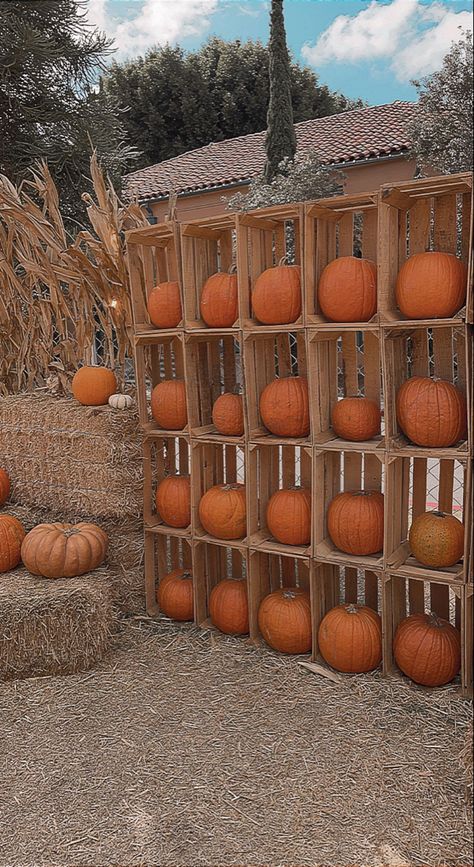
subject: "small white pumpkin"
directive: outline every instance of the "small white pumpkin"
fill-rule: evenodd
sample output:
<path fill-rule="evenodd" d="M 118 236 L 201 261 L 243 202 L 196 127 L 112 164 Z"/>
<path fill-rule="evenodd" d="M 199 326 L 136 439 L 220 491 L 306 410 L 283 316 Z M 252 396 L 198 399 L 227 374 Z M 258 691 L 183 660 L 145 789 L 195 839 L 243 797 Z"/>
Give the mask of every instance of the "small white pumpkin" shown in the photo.
<path fill-rule="evenodd" d="M 108 402 L 111 407 L 122 410 L 128 408 L 132 405 L 133 401 L 132 397 L 130 395 L 117 393 L 110 396 Z"/>

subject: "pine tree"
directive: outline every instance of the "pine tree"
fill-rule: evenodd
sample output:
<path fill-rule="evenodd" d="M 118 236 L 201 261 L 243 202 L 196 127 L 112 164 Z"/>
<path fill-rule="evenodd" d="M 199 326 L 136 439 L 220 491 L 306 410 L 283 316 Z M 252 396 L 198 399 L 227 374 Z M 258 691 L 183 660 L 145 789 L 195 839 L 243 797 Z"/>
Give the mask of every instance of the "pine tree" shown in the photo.
<path fill-rule="evenodd" d="M 291 92 L 290 63 L 286 40 L 283 10 L 283 0 L 272 0 L 269 49 L 270 59 L 269 69 L 270 85 L 270 97 L 267 118 L 267 132 L 265 144 L 266 150 L 266 162 L 264 172 L 265 181 L 269 184 L 277 173 L 280 163 L 286 159 L 290 161 L 294 159 L 296 151 L 296 138 L 294 126 Z"/>

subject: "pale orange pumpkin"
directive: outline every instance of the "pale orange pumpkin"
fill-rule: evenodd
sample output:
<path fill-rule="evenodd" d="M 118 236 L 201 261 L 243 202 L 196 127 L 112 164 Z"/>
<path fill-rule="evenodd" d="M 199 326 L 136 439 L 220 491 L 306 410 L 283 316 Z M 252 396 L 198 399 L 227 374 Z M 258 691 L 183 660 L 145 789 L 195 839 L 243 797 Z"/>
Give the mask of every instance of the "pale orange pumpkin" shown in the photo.
<path fill-rule="evenodd" d="M 279 265 L 265 270 L 256 279 L 251 299 L 253 311 L 257 320 L 264 324 L 287 324 L 295 322 L 301 314 L 301 268 L 297 265 L 285 265 L 282 260 Z"/>
<path fill-rule="evenodd" d="M 249 630 L 248 609 L 247 586 L 245 579 L 225 578 L 212 588 L 209 600 L 209 612 L 212 623 L 222 632 L 226 634 L 236 635 L 247 634 Z"/>
<path fill-rule="evenodd" d="M 84 366 L 77 371 L 74 376 L 72 382 L 72 389 L 73 395 L 77 401 L 86 406 L 96 406 L 108 404 L 109 397 L 117 391 L 117 383 L 115 375 L 113 371 L 104 367 L 94 366 Z"/>
<path fill-rule="evenodd" d="M 200 303 L 200 310 L 202 318 L 208 327 L 217 328 L 224 328 L 233 326 L 238 316 L 237 274 L 233 273 L 218 272 L 208 278 L 203 287 Z"/>
<path fill-rule="evenodd" d="M 178 282 L 173 281 L 161 283 L 154 287 L 148 296 L 147 303 L 148 314 L 153 325 L 161 329 L 176 328 L 182 320 L 182 309 L 180 291 Z"/>
<path fill-rule="evenodd" d="M 187 412 L 185 384 L 182 380 L 173 379 L 171 380 L 164 380 L 154 387 L 151 396 L 151 408 L 152 416 L 161 428 L 165 430 L 181 430 L 187 425 Z"/>
<path fill-rule="evenodd" d="M 275 539 L 283 544 L 300 546 L 309 544 L 311 537 L 311 494 L 309 490 L 298 486 L 280 490 L 274 493 L 269 500 L 266 512 L 266 517 L 268 528 Z"/>
<path fill-rule="evenodd" d="M 184 622 L 194 620 L 193 583 L 192 572 L 178 568 L 167 574 L 159 583 L 156 593 L 158 604 L 161 611 L 168 617 L 176 621 Z"/>
<path fill-rule="evenodd" d="M 318 286 L 318 301 L 323 315 L 332 322 L 363 322 L 368 321 L 375 315 L 377 308 L 377 269 L 375 263 L 367 259 L 358 258 L 351 256 L 345 256 L 334 259 L 324 269 L 321 275 Z"/>
<path fill-rule="evenodd" d="M 393 643 L 394 658 L 401 671 L 418 684 L 431 687 L 443 685 L 453 680 L 460 671 L 461 663 L 461 644 L 459 631 L 447 621 L 433 613 L 416 613 L 401 621 L 396 631 Z"/>
<path fill-rule="evenodd" d="M 228 436 L 241 436 L 244 432 L 244 427 L 243 404 L 242 395 L 231 393 L 223 393 L 218 397 L 214 403 L 212 411 L 212 421 L 219 433 Z"/>
<path fill-rule="evenodd" d="M 6 470 L 0 467 L 0 506 L 4 504 L 10 495 L 11 487 L 10 479 Z"/>
<path fill-rule="evenodd" d="M 272 433 L 277 436 L 299 438 L 308 436 L 310 429 L 308 387 L 307 379 L 299 376 L 291 376 L 274 380 L 265 387 L 260 396 L 259 404 L 261 417 L 264 425 Z"/>
<path fill-rule="evenodd" d="M 92 523 L 82 522 L 75 524 L 55 522 L 37 525 L 24 538 L 21 548 L 21 557 L 26 568 L 33 574 L 52 579 L 76 577 L 96 569 L 105 560 L 108 544 L 107 535 L 100 527 Z"/>
<path fill-rule="evenodd" d="M 13 516 L 6 514 L 0 514 L 0 573 L 8 572 L 16 567 L 20 561 L 21 557 L 21 545 L 26 534 L 23 526 L 19 520 Z"/>
<path fill-rule="evenodd" d="M 413 520 L 409 533 L 409 542 L 411 553 L 421 563 L 432 568 L 445 568 L 453 565 L 459 561 L 463 555 L 464 547 L 464 525 L 452 515 L 439 511 L 428 511 L 419 515 Z"/>
<path fill-rule="evenodd" d="M 359 442 L 372 439 L 380 433 L 381 423 L 381 412 L 375 401 L 362 397 L 349 396 L 340 400 L 332 406 L 331 417 L 332 427 L 337 436 L 348 441 Z"/>
<path fill-rule="evenodd" d="M 158 486 L 156 492 L 156 507 L 159 515 L 165 524 L 177 528 L 184 528 L 188 527 L 191 521 L 191 512 L 190 479 L 189 475 L 180 475 L 174 474 L 163 479 Z"/>
<path fill-rule="evenodd" d="M 373 554 L 382 550 L 383 546 L 384 514 L 384 497 L 379 491 L 351 491 L 338 494 L 329 505 L 327 515 L 327 526 L 329 535 L 335 546 L 340 550 L 349 554 L 361 556 Z"/>
<path fill-rule="evenodd" d="M 246 504 L 245 485 L 238 483 L 215 485 L 202 496 L 199 505 L 199 517 L 202 525 L 206 532 L 217 538 L 230 540 L 242 538 L 246 533 Z"/>
<path fill-rule="evenodd" d="M 409 379 L 399 388 L 396 398 L 396 413 L 399 426 L 408 438 L 417 445 L 431 448 L 452 446 L 465 437 L 467 430 L 467 416 L 466 401 L 463 393 L 450 382 L 435 378 L 417 376 Z"/>
<path fill-rule="evenodd" d="M 259 606 L 258 617 L 258 626 L 265 641 L 274 649 L 281 652 L 295 654 L 302 654 L 310 651 L 312 644 L 311 610 L 309 593 L 297 587 L 286 587 L 278 589 L 265 597 Z"/>
<path fill-rule="evenodd" d="M 327 663 L 338 671 L 349 673 L 359 673 L 371 671 L 380 665 L 382 658 L 382 638 L 381 619 L 377 612 L 366 606 L 354 603 L 349 603 L 334 607 L 327 613 L 321 622 L 318 632 L 318 643 L 321 654 Z"/>
<path fill-rule="evenodd" d="M 466 296 L 467 270 L 463 262 L 451 253 L 429 251 L 415 254 L 406 260 L 399 272 L 396 285 L 396 302 L 401 311 L 408 319 L 434 319 L 451 317 L 464 305 Z"/>

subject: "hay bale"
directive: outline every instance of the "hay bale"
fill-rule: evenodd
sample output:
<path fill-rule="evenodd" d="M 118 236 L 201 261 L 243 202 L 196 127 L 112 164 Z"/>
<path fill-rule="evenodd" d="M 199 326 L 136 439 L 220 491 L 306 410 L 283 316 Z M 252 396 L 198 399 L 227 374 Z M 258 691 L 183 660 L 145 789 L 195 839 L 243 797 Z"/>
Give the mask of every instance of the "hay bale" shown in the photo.
<path fill-rule="evenodd" d="M 39 676 L 68 674 L 88 669 L 101 660 L 109 647 L 114 619 L 113 595 L 107 571 L 103 569 L 74 579 L 49 580 L 32 577 L 23 567 L 0 576 L 0 680 Z"/>
<path fill-rule="evenodd" d="M 61 520 L 70 520 L 74 517 L 119 518 L 126 516 L 140 517 L 143 493 L 141 435 L 136 411 L 118 411 L 108 407 L 83 407 L 72 399 L 47 396 L 35 393 L 0 397 L 0 464 L 6 468 L 12 479 L 11 502 L 47 509 L 61 516 Z"/>

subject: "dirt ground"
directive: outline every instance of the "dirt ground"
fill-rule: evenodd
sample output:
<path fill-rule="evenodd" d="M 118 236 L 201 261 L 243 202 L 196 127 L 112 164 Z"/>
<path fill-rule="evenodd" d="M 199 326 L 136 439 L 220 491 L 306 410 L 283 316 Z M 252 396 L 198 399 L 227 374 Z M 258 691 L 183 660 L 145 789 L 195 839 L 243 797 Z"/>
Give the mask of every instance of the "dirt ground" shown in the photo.
<path fill-rule="evenodd" d="M 188 627 L 131 621 L 122 632 L 118 648 L 93 672 L 61 678 L 33 679 L 0 685 L 0 864 L 4 867 L 139 865 L 205 867 L 209 865 L 270 865 L 274 867 L 344 867 L 470 865 L 472 849 L 468 781 L 460 759 L 472 708 L 449 687 L 430 693 L 397 680 L 385 681 L 378 675 L 352 677 L 337 685 L 298 666 L 296 658 L 284 658 L 241 641 Z"/>

